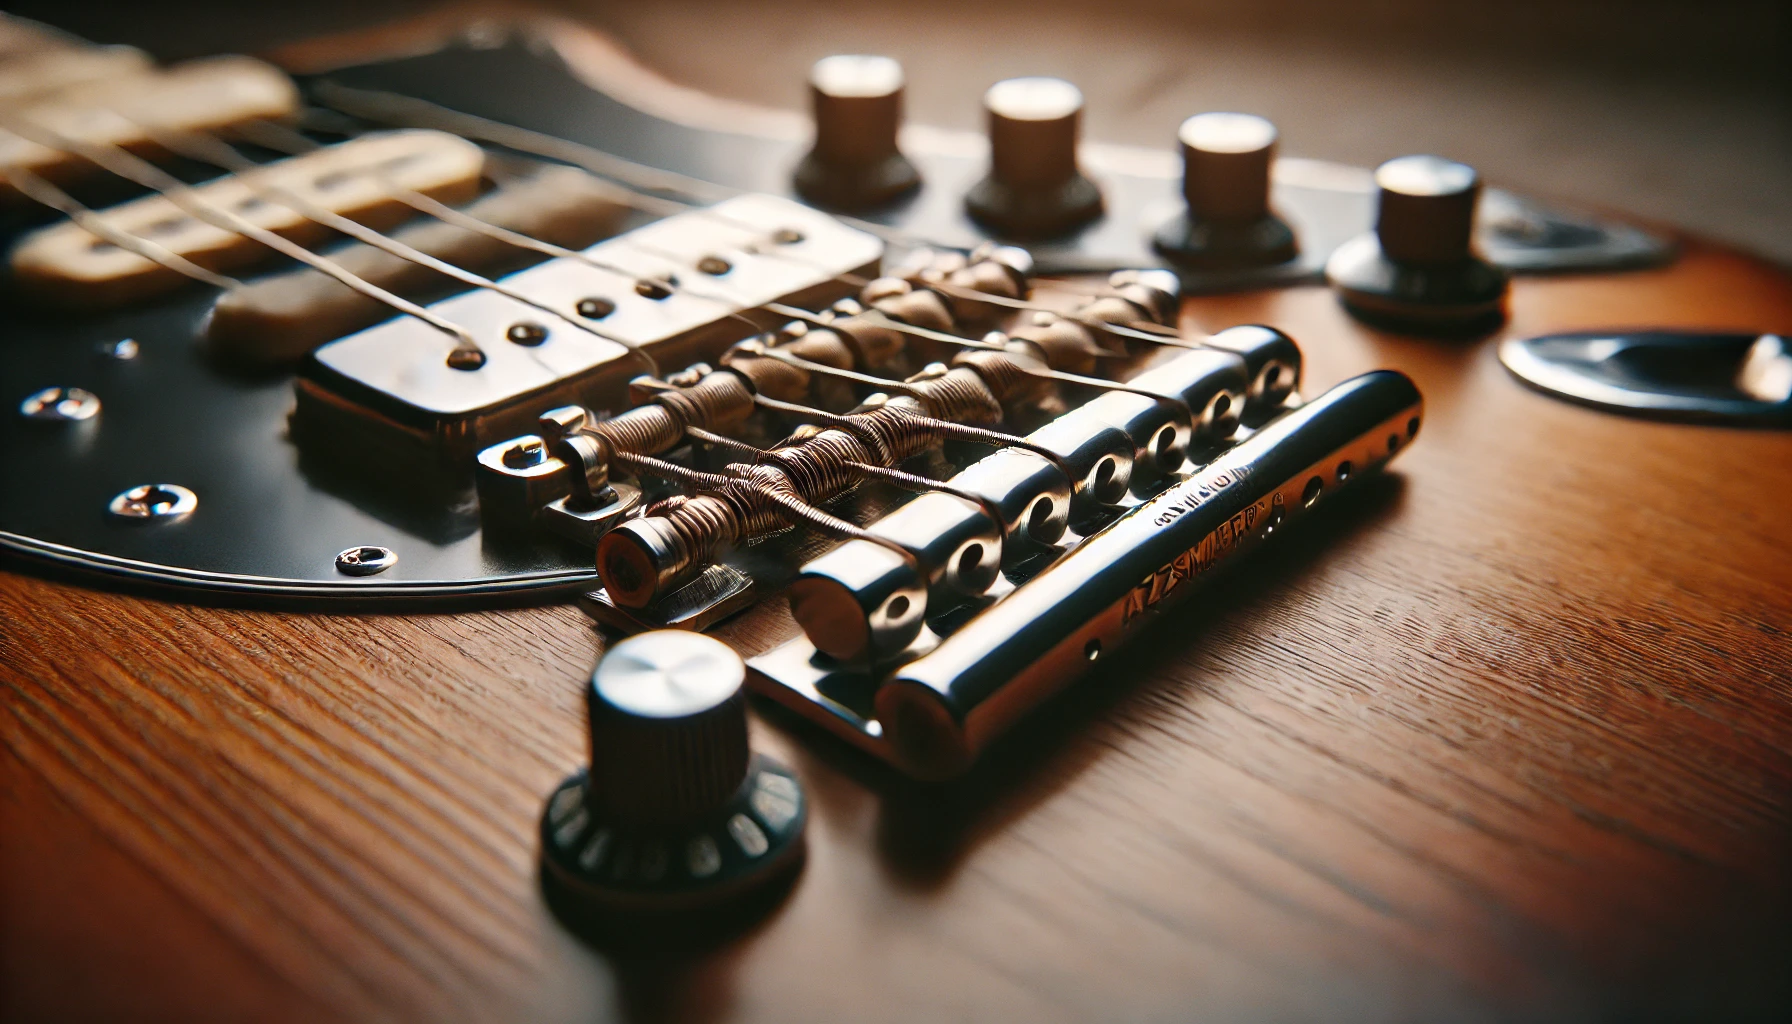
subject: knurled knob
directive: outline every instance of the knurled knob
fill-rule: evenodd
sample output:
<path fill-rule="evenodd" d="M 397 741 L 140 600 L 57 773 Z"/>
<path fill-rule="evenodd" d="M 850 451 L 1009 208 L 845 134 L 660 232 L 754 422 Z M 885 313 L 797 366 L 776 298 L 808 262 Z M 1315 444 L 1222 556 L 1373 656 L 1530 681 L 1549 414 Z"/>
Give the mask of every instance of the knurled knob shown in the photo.
<path fill-rule="evenodd" d="M 1233 223 L 1253 221 L 1269 213 L 1270 172 L 1278 137 L 1276 127 L 1265 118 L 1243 113 L 1211 112 L 1188 117 L 1177 130 L 1184 161 L 1183 191 L 1191 214 L 1198 219 Z"/>
<path fill-rule="evenodd" d="M 806 801 L 800 781 L 773 759 L 750 752 L 745 707 L 745 665 L 729 646 L 693 631 L 660 629 L 615 643 L 593 671 L 588 687 L 590 766 L 563 781 L 546 801 L 541 820 L 543 883 L 551 907 L 574 929 L 594 938 L 629 938 L 649 918 L 665 926 L 695 925 L 711 911 L 766 909 L 759 895 L 777 897 L 802 862 Z"/>
<path fill-rule="evenodd" d="M 901 65 L 892 58 L 873 55 L 833 55 L 818 61 L 811 70 L 810 87 L 815 134 L 814 146 L 795 172 L 795 186 L 804 197 L 819 205 L 841 209 L 860 209 L 887 203 L 919 185 L 919 174 L 898 148 L 898 131 L 902 120 L 904 77 Z"/>
<path fill-rule="evenodd" d="M 746 670 L 739 656 L 727 645 L 698 633 L 678 629 L 644 633 L 615 644 L 593 671 L 588 689 L 590 744 L 589 803 L 598 816 L 632 824 L 674 824 L 697 819 L 725 805 L 740 787 L 748 770 L 749 752 L 743 685 Z"/>
<path fill-rule="evenodd" d="M 1004 80 L 993 85 L 984 95 L 991 159 L 989 174 L 967 194 L 967 208 L 973 217 L 999 233 L 1022 238 L 1041 238 L 1064 234 L 1099 216 L 1103 205 L 1099 191 L 1080 171 L 1077 155 L 1083 105 L 1083 94 L 1071 83 L 1056 78 L 1030 77 Z"/>
<path fill-rule="evenodd" d="M 1468 258 L 1480 183 L 1477 172 L 1467 165 L 1427 154 L 1400 157 L 1382 164 L 1375 173 L 1379 194 L 1376 230 L 1384 255 L 1397 264 L 1455 263 Z"/>

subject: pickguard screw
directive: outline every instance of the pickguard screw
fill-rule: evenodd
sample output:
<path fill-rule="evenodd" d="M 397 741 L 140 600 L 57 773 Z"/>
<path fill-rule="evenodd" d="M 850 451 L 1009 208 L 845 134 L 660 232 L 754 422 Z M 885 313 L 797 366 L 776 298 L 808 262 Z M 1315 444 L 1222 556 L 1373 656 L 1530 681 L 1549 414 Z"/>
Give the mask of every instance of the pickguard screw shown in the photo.
<path fill-rule="evenodd" d="M 197 497 L 193 491 L 179 485 L 161 483 L 138 485 L 115 496 L 108 505 L 108 510 L 112 515 L 133 520 L 167 520 L 185 516 L 196 509 Z"/>
<path fill-rule="evenodd" d="M 114 342 L 100 344 L 100 351 L 110 358 L 122 361 L 128 361 L 137 358 L 140 352 L 140 346 L 134 339 L 126 338 Z"/>
<path fill-rule="evenodd" d="M 20 413 L 27 418 L 44 421 L 77 422 L 91 419 L 100 413 L 101 405 L 99 398 L 91 392 L 80 388 L 50 387 L 41 390 L 27 397 L 20 405 Z"/>
<path fill-rule="evenodd" d="M 337 555 L 335 561 L 336 569 L 343 574 L 353 576 L 370 576 L 383 572 L 397 562 L 398 556 L 392 549 L 375 545 L 363 545 L 346 549 Z"/>

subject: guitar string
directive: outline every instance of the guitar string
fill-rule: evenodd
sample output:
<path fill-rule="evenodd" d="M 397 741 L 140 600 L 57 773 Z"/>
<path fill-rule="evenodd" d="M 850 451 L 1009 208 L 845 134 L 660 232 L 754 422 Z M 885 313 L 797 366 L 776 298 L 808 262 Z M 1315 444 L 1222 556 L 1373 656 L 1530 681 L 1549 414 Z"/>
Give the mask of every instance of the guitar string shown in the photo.
<path fill-rule="evenodd" d="M 568 259 L 634 280 L 637 289 L 656 286 L 722 305 L 731 310 L 726 316 L 748 324 L 756 334 L 763 329 L 761 325 L 732 310 L 740 309 L 741 303 L 728 297 L 695 289 L 669 278 L 642 277 L 637 271 L 592 257 L 588 252 L 567 248 L 481 219 L 417 191 L 398 185 L 384 168 L 375 168 L 391 195 L 419 213 L 514 246 L 552 257 Z M 261 136 L 259 143 L 271 149 L 296 155 L 316 151 L 326 146 L 285 125 L 263 121 L 255 124 L 252 131 Z M 624 187 L 593 177 L 615 192 L 606 197 L 625 205 L 636 196 Z M 672 261 L 686 267 L 682 257 L 673 256 Z"/>
<path fill-rule="evenodd" d="M 125 149 L 109 143 L 95 144 L 75 139 L 33 121 L 0 111 L 0 129 L 26 140 L 81 157 L 113 174 L 159 193 L 188 215 L 218 228 L 251 239 L 322 272 L 358 292 L 416 318 L 456 340 L 448 359 L 483 364 L 485 356 L 476 339 L 465 328 L 366 280 L 335 263 L 204 199 L 189 185 Z"/>
<path fill-rule="evenodd" d="M 470 285 L 486 288 L 537 308 L 591 334 L 611 340 L 638 354 L 656 377 L 659 369 L 651 356 L 632 343 L 596 329 L 557 310 L 471 272 L 425 254 L 282 189 L 264 186 L 258 189 L 289 208 L 393 254 L 424 265 Z M 629 271 L 594 260 L 588 256 L 489 224 L 412 190 L 392 188 L 399 198 L 421 212 L 550 256 L 568 257 L 632 277 Z M 182 133 L 181 142 L 169 142 L 170 132 L 162 131 L 157 141 L 173 151 L 209 162 L 240 175 L 261 167 L 221 140 L 195 133 Z M 949 292 L 1013 308 L 1042 308 L 1030 303 L 946 285 Z M 1031 375 L 1103 387 L 1099 379 L 1029 369 Z M 284 130 L 286 149 L 316 149 L 321 145 L 296 132 Z M 773 311 L 826 325 L 826 320 L 808 311 L 777 304 L 767 304 Z M 932 331 L 927 336 L 966 347 L 1001 347 Z M 686 294 L 735 307 L 734 301 L 686 287 Z M 897 388 L 900 382 L 865 375 L 857 382 Z M 1147 340 L 1186 345 L 1189 343 L 1138 332 L 1128 332 Z M 897 321 L 881 318 L 886 326 L 913 334 L 921 332 Z M 761 325 L 732 312 L 728 315 L 741 319 L 758 332 Z M 264 122 L 262 131 L 280 131 L 282 127 Z M 835 368 L 812 364 L 822 372 L 831 372 Z M 1127 329 L 1110 323 L 1109 328 Z M 1098 349 L 1095 354 L 1111 354 Z"/>
<path fill-rule="evenodd" d="M 728 187 L 674 172 L 653 168 L 581 143 L 459 111 L 431 102 L 386 91 L 354 88 L 324 81 L 314 88 L 314 94 L 333 109 L 352 116 L 383 123 L 443 130 L 470 140 L 485 141 L 508 149 L 581 166 L 632 190 L 673 191 L 705 199 L 745 194 L 745 190 Z M 834 213 L 836 219 L 890 242 L 912 248 L 933 248 L 926 241 L 908 233 L 859 218 Z M 945 283 L 929 283 L 950 294 L 1014 308 L 1056 313 L 1053 308 L 962 289 Z M 1103 323 L 1103 327 L 1137 340 L 1186 348 L 1191 342 L 1159 336 L 1122 325 Z M 1073 286 L 1061 290 L 1079 294 Z M 862 286 L 864 280 L 844 282 Z"/>
<path fill-rule="evenodd" d="M 84 230 L 111 245 L 130 252 L 195 280 L 220 288 L 240 286 L 240 281 L 197 264 L 149 239 L 115 228 L 104 216 L 87 206 L 47 179 L 23 167 L 9 166 L 4 169 L 5 180 L 23 196 L 63 214 Z"/>
<path fill-rule="evenodd" d="M 565 311 L 503 284 L 422 251 L 331 210 L 281 186 L 266 183 L 256 172 L 266 166 L 249 159 L 229 144 L 213 136 L 168 130 L 145 124 L 139 124 L 156 142 L 173 153 L 212 164 L 232 173 L 253 192 L 312 220 L 406 261 L 433 270 L 471 287 L 487 290 L 551 316 L 573 327 L 622 347 L 641 360 L 655 377 L 660 373 L 656 360 L 637 343 L 585 323 L 575 312 Z"/>

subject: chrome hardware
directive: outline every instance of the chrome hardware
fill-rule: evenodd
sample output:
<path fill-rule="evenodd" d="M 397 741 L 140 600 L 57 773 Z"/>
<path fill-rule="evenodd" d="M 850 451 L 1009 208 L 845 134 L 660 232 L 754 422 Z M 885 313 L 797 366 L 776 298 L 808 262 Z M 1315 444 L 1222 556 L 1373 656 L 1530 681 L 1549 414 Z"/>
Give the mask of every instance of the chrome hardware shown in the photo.
<path fill-rule="evenodd" d="M 34 420 L 62 422 L 78 422 L 90 420 L 99 414 L 102 404 L 96 395 L 84 389 L 69 387 L 49 387 L 34 393 L 26 398 L 19 407 L 21 415 Z"/>
<path fill-rule="evenodd" d="M 178 484 L 140 484 L 116 495 L 108 505 L 108 511 L 115 516 L 131 520 L 169 520 L 185 516 L 196 509 L 198 500 L 194 492 Z"/>
<path fill-rule="evenodd" d="M 360 577 L 376 575 L 395 565 L 399 557 L 392 549 L 375 545 L 365 545 L 349 548 L 339 553 L 334 560 L 337 570 L 344 575 Z"/>
<path fill-rule="evenodd" d="M 1792 426 L 1792 345 L 1783 335 L 1743 333 L 1660 331 L 1586 332 L 1507 340 L 1500 347 L 1500 360 L 1518 379 L 1547 394 L 1608 411 L 1655 418 L 1721 422 L 1747 426 Z"/>

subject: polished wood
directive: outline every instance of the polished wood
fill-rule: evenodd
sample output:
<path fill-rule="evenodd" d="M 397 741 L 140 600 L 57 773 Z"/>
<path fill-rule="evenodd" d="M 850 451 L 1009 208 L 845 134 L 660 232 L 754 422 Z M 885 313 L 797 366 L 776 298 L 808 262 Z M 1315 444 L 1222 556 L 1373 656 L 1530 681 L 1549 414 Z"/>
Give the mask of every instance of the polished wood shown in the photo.
<path fill-rule="evenodd" d="M 0 1016 L 7 1018 L 576 1020 L 625 1016 L 776 1020 L 1596 1016 L 1784 1005 L 1792 847 L 1792 565 L 1785 534 L 1792 491 L 1792 435 L 1623 420 L 1528 392 L 1496 363 L 1492 346 L 1395 339 L 1357 327 L 1320 288 L 1190 301 L 1188 327 L 1274 321 L 1305 342 L 1311 389 L 1378 365 L 1407 369 L 1428 396 L 1428 424 L 1394 476 L 1260 555 L 1177 622 L 1134 646 L 996 754 L 995 768 L 945 791 L 911 787 L 796 726 L 756 724 L 759 742 L 797 766 L 813 793 L 812 859 L 790 902 L 753 934 L 706 954 L 644 960 L 598 955 L 569 938 L 544 911 L 534 879 L 534 827 L 541 797 L 582 756 L 580 685 L 602 642 L 571 606 L 423 616 L 315 616 L 183 606 L 12 574 L 0 577 L 0 859 Z M 1792 329 L 1792 280 L 1743 257 L 1694 245 L 1674 268 L 1637 274 L 1520 280 L 1511 332 L 1659 324 Z M 761 611 L 722 631 L 749 653 L 783 639 L 779 616 Z"/>
<path fill-rule="evenodd" d="M 813 799 L 810 864 L 788 903 L 752 933 L 707 951 L 655 956 L 595 953 L 546 913 L 535 880 L 534 828 L 542 797 L 583 755 L 581 686 L 603 640 L 571 605 L 421 616 L 317 616 L 185 605 L 0 572 L 0 1020 L 1034 1020 L 1780 1017 L 1792 1002 L 1792 434 L 1638 422 L 1568 405 L 1528 391 L 1498 366 L 1493 345 L 1393 338 L 1356 325 L 1321 288 L 1191 300 L 1186 327 L 1274 322 L 1304 343 L 1309 393 L 1377 365 L 1407 370 L 1428 397 L 1427 426 L 1392 474 L 1282 537 L 994 751 L 987 768 L 954 787 L 920 788 L 768 711 L 755 740 L 799 770 Z M 1664 271 L 1519 280 L 1508 334 L 1632 325 L 1792 331 L 1792 277 L 1727 250 L 1696 244 Z M 782 642 L 792 629 L 775 607 L 748 613 L 720 633 L 748 654 Z"/>

